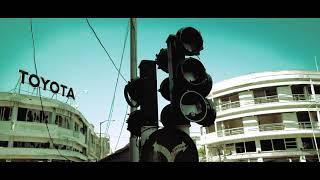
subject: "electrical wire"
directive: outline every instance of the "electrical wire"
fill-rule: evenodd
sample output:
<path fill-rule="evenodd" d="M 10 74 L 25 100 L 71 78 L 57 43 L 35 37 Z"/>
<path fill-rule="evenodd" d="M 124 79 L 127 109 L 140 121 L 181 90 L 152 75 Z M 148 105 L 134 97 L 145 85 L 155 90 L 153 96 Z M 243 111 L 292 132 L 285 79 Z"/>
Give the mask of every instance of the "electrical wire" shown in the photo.
<path fill-rule="evenodd" d="M 114 105 L 116 92 L 117 91 L 117 87 L 119 78 L 120 72 L 122 66 L 123 58 L 126 46 L 127 38 L 128 38 L 129 28 L 129 24 L 128 22 L 127 30 L 125 35 L 125 39 L 124 41 L 122 53 L 120 62 L 119 69 L 117 77 L 114 91 L 113 96 L 113 97 L 109 113 L 108 118 L 107 126 L 106 128 L 106 133 L 105 131 L 106 135 L 109 130 L 111 124 L 111 120 L 113 112 Z"/>
<path fill-rule="evenodd" d="M 118 145 L 120 138 L 122 134 L 123 129 L 125 122 L 126 117 L 128 112 L 128 109 L 129 105 L 127 105 L 125 114 L 122 125 L 120 133 L 118 137 L 117 143 L 116 144 L 114 152 L 115 150 L 116 152 L 116 149 Z"/>
<path fill-rule="evenodd" d="M 30 29 L 32 37 L 33 51 L 33 61 L 36 74 L 38 76 L 36 61 L 35 53 L 36 55 L 35 45 L 33 29 L 32 24 L 32 18 L 30 18 Z M 58 148 L 59 147 L 56 147 L 51 136 L 50 131 L 48 127 L 48 121 L 46 120 L 45 122 L 49 137 L 53 145 L 56 149 L 59 154 L 59 155 L 67 160 L 71 161 L 73 161 L 69 159 L 63 155 L 61 153 Z M 42 119 L 44 115 L 44 110 L 42 100 L 40 88 L 40 86 L 38 86 L 38 90 L 40 99 L 41 109 L 42 110 L 40 114 L 41 114 L 40 117 L 42 114 Z"/>
<path fill-rule="evenodd" d="M 128 82 L 121 73 L 120 71 L 116 66 L 113 60 L 108 52 L 102 43 L 100 39 L 96 33 L 94 29 L 91 25 L 87 17 L 86 19 L 87 23 L 90 28 L 94 34 L 96 38 L 99 42 L 101 46 L 104 50 L 109 58 L 109 59 L 113 65 L 114 67 L 118 72 L 121 76 L 124 81 Z"/>

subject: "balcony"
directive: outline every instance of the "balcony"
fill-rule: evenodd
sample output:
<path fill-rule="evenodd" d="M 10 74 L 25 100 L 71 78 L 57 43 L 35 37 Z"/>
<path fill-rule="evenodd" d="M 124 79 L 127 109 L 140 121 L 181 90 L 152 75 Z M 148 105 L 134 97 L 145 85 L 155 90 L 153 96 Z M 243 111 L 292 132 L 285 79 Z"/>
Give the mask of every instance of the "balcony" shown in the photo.
<path fill-rule="evenodd" d="M 282 123 L 273 123 L 271 124 L 265 124 L 259 125 L 259 131 L 271 131 L 280 130 L 284 130 L 284 124 Z"/>
<path fill-rule="evenodd" d="M 242 127 L 238 127 L 240 128 L 234 128 L 221 130 L 217 131 L 217 135 L 218 137 L 229 136 L 241 134 L 245 133 L 244 132 L 244 128 Z"/>
<path fill-rule="evenodd" d="M 254 104 L 261 104 L 266 103 L 279 102 L 279 97 L 278 95 L 274 95 L 272 96 L 267 96 L 254 98 Z"/>
<path fill-rule="evenodd" d="M 311 95 L 301 94 L 295 94 L 291 95 L 293 96 L 293 101 L 311 101 L 312 100 L 312 96 Z"/>
<path fill-rule="evenodd" d="M 240 107 L 240 101 L 237 101 L 233 102 L 223 103 L 221 106 L 221 110 L 227 110 L 228 109 Z"/>
<path fill-rule="evenodd" d="M 268 103 L 281 102 L 282 100 L 288 102 L 288 101 L 295 102 L 299 101 L 302 102 L 315 102 L 316 99 L 319 99 L 320 102 L 320 96 L 307 94 L 293 94 L 291 95 L 279 95 L 267 96 L 259 97 L 251 99 L 253 101 L 248 101 L 244 103 L 240 103 L 240 101 L 229 102 L 225 102 L 221 104 L 216 106 L 216 110 L 218 111 L 222 111 L 235 108 L 242 107 L 251 106 L 259 104 L 264 104 Z"/>

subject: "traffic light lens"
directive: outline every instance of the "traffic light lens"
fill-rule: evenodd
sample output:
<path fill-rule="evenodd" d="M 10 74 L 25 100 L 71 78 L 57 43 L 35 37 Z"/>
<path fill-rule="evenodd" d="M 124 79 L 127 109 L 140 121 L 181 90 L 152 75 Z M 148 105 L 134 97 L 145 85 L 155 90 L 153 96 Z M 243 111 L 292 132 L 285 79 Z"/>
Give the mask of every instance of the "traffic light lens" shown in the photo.
<path fill-rule="evenodd" d="M 158 69 L 160 69 L 167 73 L 168 73 L 168 60 L 167 49 L 161 49 L 159 53 L 159 54 L 156 55 L 156 59 L 155 59 L 158 66 Z"/>
<path fill-rule="evenodd" d="M 191 56 L 195 55 L 199 55 L 200 52 L 203 48 L 203 40 L 201 35 L 200 32 L 195 29 L 191 27 L 181 28 L 177 33 L 177 36 L 178 38 L 181 42 L 185 50 L 186 54 L 187 55 Z"/>
<path fill-rule="evenodd" d="M 124 95 L 127 102 L 131 107 L 138 107 L 140 105 L 139 100 L 141 97 L 140 92 L 141 94 L 141 79 L 137 79 L 130 82 L 125 86 L 124 91 Z"/>
<path fill-rule="evenodd" d="M 166 78 L 165 81 L 164 79 L 160 85 L 160 87 L 159 91 L 164 98 L 169 101 L 170 101 L 169 85 L 169 78 Z"/>
<path fill-rule="evenodd" d="M 195 85 L 202 84 L 206 79 L 206 74 L 205 69 L 201 62 L 196 59 L 192 58 L 187 58 L 183 63 L 181 67 L 181 72 L 183 76 L 184 79 L 188 82 Z"/>
<path fill-rule="evenodd" d="M 180 101 L 180 110 L 184 117 L 188 120 L 192 122 L 197 122 L 202 121 L 205 117 L 207 113 L 207 109 L 205 99 L 198 93 L 194 91 L 188 91 L 181 96 Z"/>

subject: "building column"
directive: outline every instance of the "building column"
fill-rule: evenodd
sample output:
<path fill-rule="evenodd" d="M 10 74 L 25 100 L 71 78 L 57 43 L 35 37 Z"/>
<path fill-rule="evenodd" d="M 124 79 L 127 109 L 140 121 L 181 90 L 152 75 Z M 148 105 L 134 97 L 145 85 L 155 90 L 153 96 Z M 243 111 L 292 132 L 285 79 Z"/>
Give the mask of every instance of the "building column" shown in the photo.
<path fill-rule="evenodd" d="M 297 139 L 296 137 L 297 147 L 298 150 L 303 150 L 303 145 L 302 141 L 300 137 L 298 137 Z"/>
<path fill-rule="evenodd" d="M 277 87 L 277 92 L 279 100 L 279 102 L 289 102 L 293 100 L 293 98 L 292 91 L 290 86 L 279 86 L 281 87 Z"/>
<path fill-rule="evenodd" d="M 262 152 L 261 147 L 260 140 L 255 140 L 256 150 L 257 153 L 261 153 Z"/>
<path fill-rule="evenodd" d="M 18 106 L 14 105 L 12 109 L 11 117 L 11 121 L 16 122 L 17 121 L 18 111 Z"/>
<path fill-rule="evenodd" d="M 302 162 L 306 162 L 306 157 L 304 156 L 300 156 L 300 160 L 298 161 Z"/>
<path fill-rule="evenodd" d="M 209 162 L 208 157 L 209 157 L 208 150 L 208 145 L 204 145 L 205 151 L 206 162 Z"/>
<path fill-rule="evenodd" d="M 217 112 L 222 110 L 221 101 L 221 99 L 220 98 L 217 98 L 213 99 L 213 101 L 214 102 L 213 105 L 214 103 L 217 107 L 218 107 Z"/>
<path fill-rule="evenodd" d="M 299 128 L 298 123 L 298 121 L 297 116 L 295 112 L 291 112 L 289 113 L 283 113 L 281 114 L 283 123 L 286 130 L 293 130 Z"/>
<path fill-rule="evenodd" d="M 254 103 L 254 97 L 253 92 L 252 90 L 249 90 L 241 92 L 239 94 L 240 107 L 251 105 L 255 104 Z"/>
<path fill-rule="evenodd" d="M 17 122 L 18 110 L 18 106 L 16 105 L 14 105 L 12 109 L 11 118 L 11 130 L 14 131 L 15 131 L 15 127 Z M 14 137 L 15 136 L 10 136 L 8 143 L 8 147 L 13 147 Z"/>
<path fill-rule="evenodd" d="M 242 118 L 243 122 L 244 134 L 250 133 L 254 133 L 259 132 L 259 125 L 258 120 L 256 116 L 247 116 L 249 117 L 244 117 Z"/>
<path fill-rule="evenodd" d="M 47 123 L 51 124 L 55 124 L 56 113 L 54 109 L 51 113 L 51 117 L 49 118 L 49 122 Z"/>

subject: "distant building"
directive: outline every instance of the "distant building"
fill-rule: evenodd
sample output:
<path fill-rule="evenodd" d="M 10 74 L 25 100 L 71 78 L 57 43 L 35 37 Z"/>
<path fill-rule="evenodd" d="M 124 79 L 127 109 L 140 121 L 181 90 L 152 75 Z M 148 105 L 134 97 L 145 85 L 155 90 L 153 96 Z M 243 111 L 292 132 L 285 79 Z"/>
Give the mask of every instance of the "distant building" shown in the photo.
<path fill-rule="evenodd" d="M 278 71 L 276 72 L 270 72 L 256 73 L 238 77 L 227 80 L 214 84 L 209 99 L 212 99 L 217 108 L 217 117 L 214 125 L 207 128 L 202 128 L 201 144 L 205 146 L 207 161 L 257 162 L 268 162 L 272 161 L 295 162 L 318 161 L 318 157 L 317 148 L 320 147 L 320 131 L 319 126 L 320 116 L 319 112 L 320 98 L 320 72 L 308 71 Z"/>
<path fill-rule="evenodd" d="M 129 148 L 129 144 L 127 144 L 127 145 L 111 154 L 104 158 L 99 161 L 103 162 L 130 162 Z"/>
<path fill-rule="evenodd" d="M 103 137 L 100 144 L 100 138 L 95 134 L 93 125 L 89 123 L 83 115 L 78 110 L 67 104 L 53 99 L 42 97 L 44 114 L 41 114 L 41 105 L 39 96 L 35 96 L 22 94 L 0 92 L 0 161 L 25 161 L 34 162 L 73 161 L 77 162 L 86 161 L 96 161 L 100 159 L 100 147 L 101 147 L 101 154 L 106 154 L 110 151 L 109 140 Z M 46 120 L 48 123 L 48 128 L 46 125 Z"/>

